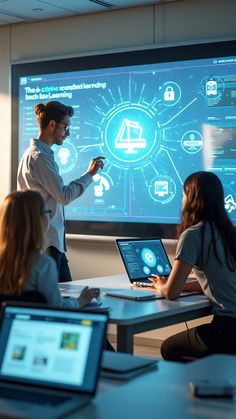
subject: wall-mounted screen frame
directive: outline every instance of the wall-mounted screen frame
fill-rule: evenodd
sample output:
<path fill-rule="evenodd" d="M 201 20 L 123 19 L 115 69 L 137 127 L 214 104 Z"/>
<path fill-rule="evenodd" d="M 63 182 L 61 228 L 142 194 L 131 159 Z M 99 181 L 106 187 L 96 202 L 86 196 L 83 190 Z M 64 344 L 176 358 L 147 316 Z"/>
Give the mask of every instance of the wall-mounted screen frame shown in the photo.
<path fill-rule="evenodd" d="M 98 175 L 83 196 L 75 201 L 66 208 L 67 233 L 115 236 L 159 236 L 165 238 L 174 238 L 180 215 L 183 182 L 189 173 L 199 170 L 213 170 L 221 179 L 225 189 L 225 204 L 232 221 L 236 226 L 236 188 L 235 184 L 236 158 L 236 40 L 224 41 L 108 53 L 34 62 L 17 63 L 12 65 L 12 189 L 16 189 L 16 176 L 18 163 L 31 138 L 37 136 L 37 128 L 33 110 L 37 103 L 55 100 L 74 106 L 75 114 L 71 121 L 71 136 L 62 146 L 54 149 L 55 156 L 65 183 L 77 178 L 86 168 L 89 160 L 97 155 L 106 155 L 105 169 Z"/>

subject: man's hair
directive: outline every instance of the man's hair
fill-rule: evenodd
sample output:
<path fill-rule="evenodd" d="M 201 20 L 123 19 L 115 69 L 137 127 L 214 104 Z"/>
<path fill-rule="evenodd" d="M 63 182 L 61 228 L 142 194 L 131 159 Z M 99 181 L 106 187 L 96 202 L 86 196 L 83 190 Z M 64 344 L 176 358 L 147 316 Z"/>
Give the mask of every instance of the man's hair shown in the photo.
<path fill-rule="evenodd" d="M 66 116 L 72 117 L 74 114 L 74 110 L 72 106 L 68 106 L 61 103 L 62 102 L 54 101 L 50 101 L 45 103 L 46 104 L 41 103 L 35 106 L 34 111 L 36 115 L 37 121 L 40 128 L 41 129 L 45 129 L 51 120 L 53 120 L 57 122 L 58 123 L 62 121 Z"/>
<path fill-rule="evenodd" d="M 22 294 L 26 281 L 30 279 L 31 271 L 35 259 L 43 249 L 44 245 L 43 219 L 44 201 L 42 195 L 37 191 L 30 190 L 12 192 L 5 198 L 0 208 L 0 293 L 5 294 Z"/>

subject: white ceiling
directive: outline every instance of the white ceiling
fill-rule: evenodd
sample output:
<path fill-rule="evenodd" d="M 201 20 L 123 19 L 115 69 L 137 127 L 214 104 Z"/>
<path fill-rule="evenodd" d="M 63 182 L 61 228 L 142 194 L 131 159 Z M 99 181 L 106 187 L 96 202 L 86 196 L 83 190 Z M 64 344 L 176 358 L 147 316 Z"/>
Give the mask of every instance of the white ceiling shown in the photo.
<path fill-rule="evenodd" d="M 169 2 L 178 0 L 0 0 L 0 25 L 14 24 L 17 23 L 31 22 L 39 20 L 53 19 L 71 16 L 80 15 L 91 13 L 95 13 L 137 6 L 155 4 Z"/>

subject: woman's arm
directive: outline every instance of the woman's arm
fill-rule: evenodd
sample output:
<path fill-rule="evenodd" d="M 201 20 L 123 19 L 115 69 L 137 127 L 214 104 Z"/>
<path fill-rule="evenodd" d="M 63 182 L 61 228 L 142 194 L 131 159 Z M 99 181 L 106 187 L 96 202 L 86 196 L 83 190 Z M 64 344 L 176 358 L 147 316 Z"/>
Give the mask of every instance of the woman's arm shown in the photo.
<path fill-rule="evenodd" d="M 193 280 L 189 282 L 186 282 L 184 285 L 183 291 L 197 291 L 201 293 L 203 293 L 203 291 L 198 281 L 197 280 Z"/>
<path fill-rule="evenodd" d="M 172 270 L 169 276 L 167 281 L 165 282 L 164 278 L 158 275 L 154 275 L 149 278 L 153 285 L 161 295 L 170 300 L 175 300 L 183 290 L 185 285 L 185 281 L 186 281 L 193 267 L 178 259 L 176 259 L 173 264 Z"/>

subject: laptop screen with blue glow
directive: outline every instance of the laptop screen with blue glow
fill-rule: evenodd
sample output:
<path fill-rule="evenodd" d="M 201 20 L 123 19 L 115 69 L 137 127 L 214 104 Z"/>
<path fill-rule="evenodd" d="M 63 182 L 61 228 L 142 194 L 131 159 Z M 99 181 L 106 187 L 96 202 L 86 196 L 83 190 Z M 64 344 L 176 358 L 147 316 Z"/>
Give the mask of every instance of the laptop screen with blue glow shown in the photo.
<path fill-rule="evenodd" d="M 131 283 L 138 282 L 149 282 L 148 277 L 152 274 L 158 274 L 162 276 L 168 277 L 172 269 L 171 264 L 165 250 L 162 242 L 160 238 L 153 238 L 141 239 L 135 238 L 137 239 L 118 239 L 116 240 L 119 251 L 127 273 Z"/>

